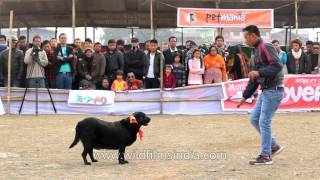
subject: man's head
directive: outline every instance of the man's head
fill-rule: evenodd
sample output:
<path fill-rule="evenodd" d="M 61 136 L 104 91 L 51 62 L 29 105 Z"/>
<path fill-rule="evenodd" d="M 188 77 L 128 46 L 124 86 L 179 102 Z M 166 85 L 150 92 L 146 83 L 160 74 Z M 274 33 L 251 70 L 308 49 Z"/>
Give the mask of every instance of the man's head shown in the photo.
<path fill-rule="evenodd" d="M 222 35 L 218 35 L 217 37 L 216 35 L 215 42 L 216 46 L 219 48 L 223 47 L 224 45 L 224 37 Z"/>
<path fill-rule="evenodd" d="M 59 36 L 59 42 L 61 46 L 66 46 L 67 44 L 67 35 L 65 33 L 61 33 Z"/>
<path fill-rule="evenodd" d="M 176 47 L 177 42 L 177 38 L 173 36 L 172 35 L 169 39 L 169 45 L 171 49 L 175 49 Z"/>
<path fill-rule="evenodd" d="M 85 39 L 84 44 L 84 49 L 88 48 L 92 48 L 92 40 L 90 38 L 86 38 L 88 39 Z"/>
<path fill-rule="evenodd" d="M 80 48 L 82 43 L 82 42 L 80 38 L 76 38 L 74 41 L 74 44 L 75 48 Z"/>
<path fill-rule="evenodd" d="M 50 40 L 50 44 L 51 48 L 55 49 L 57 46 L 57 39 L 55 38 L 51 38 Z"/>
<path fill-rule="evenodd" d="M 150 41 L 150 47 L 149 48 L 150 52 L 155 53 L 157 51 L 158 47 L 158 41 L 155 39 L 151 40 Z"/>
<path fill-rule="evenodd" d="M 4 44 L 5 46 L 6 42 L 6 36 L 4 35 L 0 35 L 0 44 Z"/>
<path fill-rule="evenodd" d="M 21 48 L 27 48 L 28 45 L 26 36 L 20 36 L 18 42 L 18 46 Z"/>
<path fill-rule="evenodd" d="M 306 45 L 307 53 L 312 53 L 313 49 L 313 42 L 311 41 L 306 41 Z"/>
<path fill-rule="evenodd" d="M 103 78 L 103 79 L 101 84 L 104 89 L 109 89 L 109 84 L 110 86 L 108 78 Z"/>
<path fill-rule="evenodd" d="M 116 50 L 116 41 L 114 39 L 110 39 L 109 41 L 108 39 L 108 46 L 107 44 L 109 52 L 112 52 Z"/>
<path fill-rule="evenodd" d="M 120 39 L 118 40 L 117 40 L 116 44 L 116 48 L 120 50 L 124 48 L 125 43 L 124 40 Z"/>
<path fill-rule="evenodd" d="M 312 49 L 312 53 L 315 54 L 320 54 L 320 43 L 318 42 L 313 42 Z"/>
<path fill-rule="evenodd" d="M 291 43 L 291 48 L 296 52 L 297 52 L 301 49 L 302 45 L 302 42 L 298 39 L 294 39 Z"/>
<path fill-rule="evenodd" d="M 278 51 L 280 51 L 281 50 L 280 43 L 278 40 L 273 40 L 272 43 L 273 47 Z"/>
<path fill-rule="evenodd" d="M 33 46 L 37 47 L 41 47 L 41 37 L 38 35 L 37 35 L 33 37 Z"/>
<path fill-rule="evenodd" d="M 12 37 L 11 40 L 12 43 L 11 44 L 13 49 L 15 49 L 17 46 L 18 41 L 16 37 Z"/>
<path fill-rule="evenodd" d="M 97 53 L 101 52 L 102 46 L 100 42 L 96 42 L 94 45 L 94 51 Z"/>
<path fill-rule="evenodd" d="M 251 47 L 253 47 L 257 42 L 260 38 L 260 32 L 257 26 L 253 25 L 250 25 L 246 27 L 243 30 L 243 34 L 247 45 Z"/>
<path fill-rule="evenodd" d="M 190 44 L 191 40 L 187 40 L 185 44 L 187 45 L 185 45 L 187 50 L 188 50 L 192 47 L 191 46 Z"/>
<path fill-rule="evenodd" d="M 84 53 L 85 57 L 90 58 L 93 56 L 93 50 L 90 48 L 88 48 L 84 50 Z"/>
<path fill-rule="evenodd" d="M 42 44 L 42 48 L 45 52 L 49 53 L 51 50 L 50 41 L 46 40 L 45 41 L 44 40 Z"/>
<path fill-rule="evenodd" d="M 150 49 L 150 41 L 152 40 L 148 40 L 146 41 L 145 42 L 145 49 L 149 51 Z"/>
<path fill-rule="evenodd" d="M 138 49 L 139 47 L 139 39 L 137 38 L 132 38 L 131 42 L 133 50 L 134 49 Z"/>

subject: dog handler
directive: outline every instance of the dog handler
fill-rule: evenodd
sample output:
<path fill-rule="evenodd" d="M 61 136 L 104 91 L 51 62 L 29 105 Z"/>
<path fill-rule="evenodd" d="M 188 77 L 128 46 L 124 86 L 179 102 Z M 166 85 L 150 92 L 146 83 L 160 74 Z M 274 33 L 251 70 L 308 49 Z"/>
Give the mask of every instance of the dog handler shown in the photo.
<path fill-rule="evenodd" d="M 262 92 L 251 114 L 251 123 L 261 136 L 261 153 L 257 158 L 249 162 L 250 165 L 272 164 L 272 157 L 282 151 L 284 147 L 280 147 L 272 136 L 271 122 L 274 114 L 278 108 L 283 96 L 284 92 L 282 66 L 276 51 L 272 46 L 272 44 L 264 43 L 260 36 L 260 32 L 257 26 L 251 25 L 243 29 L 244 37 L 248 46 L 255 48 L 254 61 L 254 68 L 248 75 L 250 80 L 243 94 L 243 98 L 238 106 L 239 107 L 249 98 L 251 97 L 260 85 Z"/>

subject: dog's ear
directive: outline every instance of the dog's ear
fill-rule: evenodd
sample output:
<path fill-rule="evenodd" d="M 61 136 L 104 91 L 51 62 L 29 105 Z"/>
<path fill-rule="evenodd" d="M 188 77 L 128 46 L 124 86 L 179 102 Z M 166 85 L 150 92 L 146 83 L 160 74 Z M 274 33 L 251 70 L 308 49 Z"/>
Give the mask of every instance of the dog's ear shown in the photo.
<path fill-rule="evenodd" d="M 127 118 L 130 124 L 138 124 L 138 122 L 135 116 L 131 115 Z"/>

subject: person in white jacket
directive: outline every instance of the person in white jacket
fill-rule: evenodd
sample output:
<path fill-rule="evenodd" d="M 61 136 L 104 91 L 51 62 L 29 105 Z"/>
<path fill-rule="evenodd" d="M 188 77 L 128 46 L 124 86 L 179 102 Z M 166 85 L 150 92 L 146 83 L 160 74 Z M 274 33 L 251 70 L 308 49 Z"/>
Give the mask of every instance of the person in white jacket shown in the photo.
<path fill-rule="evenodd" d="M 25 57 L 24 59 L 24 63 L 27 64 L 27 72 L 26 77 L 29 89 L 30 88 L 45 88 L 45 76 L 44 69 L 48 64 L 48 59 L 46 53 L 42 48 L 41 50 L 41 37 L 36 35 L 33 39 L 33 47 L 26 51 Z"/>

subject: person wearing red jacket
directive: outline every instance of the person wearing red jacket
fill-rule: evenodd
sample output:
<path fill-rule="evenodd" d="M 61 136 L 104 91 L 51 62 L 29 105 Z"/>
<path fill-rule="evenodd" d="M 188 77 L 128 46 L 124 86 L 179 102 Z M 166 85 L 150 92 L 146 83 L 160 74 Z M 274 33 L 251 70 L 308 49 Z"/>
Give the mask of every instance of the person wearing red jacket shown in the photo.
<path fill-rule="evenodd" d="M 165 68 L 165 70 L 163 78 L 163 87 L 166 88 L 175 88 L 176 86 L 176 79 L 173 73 L 172 74 L 172 69 L 173 69 L 172 65 L 166 65 Z"/>

